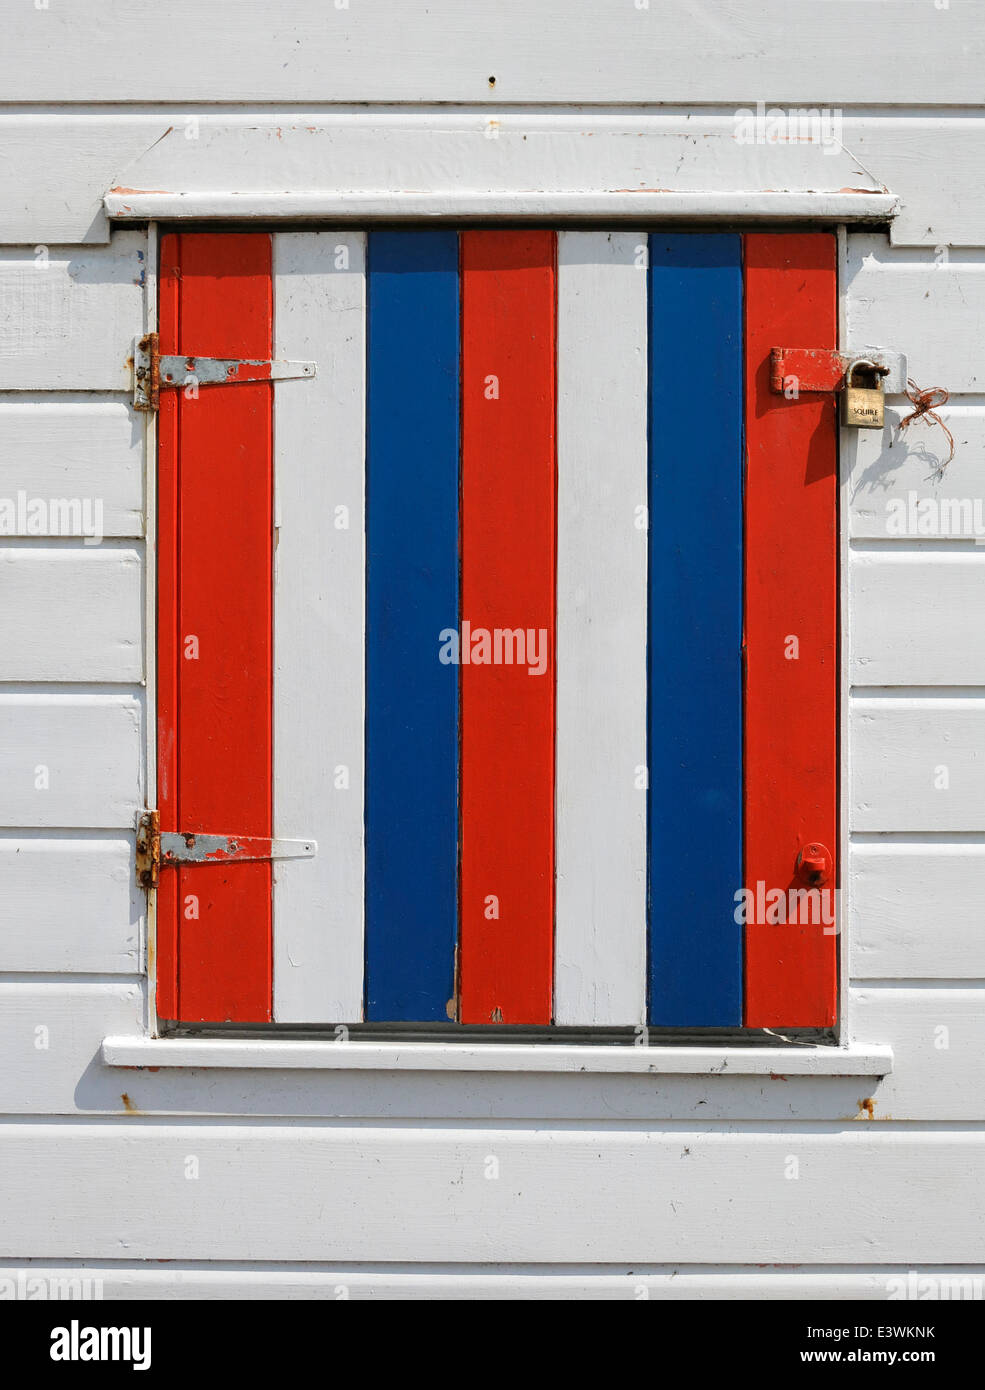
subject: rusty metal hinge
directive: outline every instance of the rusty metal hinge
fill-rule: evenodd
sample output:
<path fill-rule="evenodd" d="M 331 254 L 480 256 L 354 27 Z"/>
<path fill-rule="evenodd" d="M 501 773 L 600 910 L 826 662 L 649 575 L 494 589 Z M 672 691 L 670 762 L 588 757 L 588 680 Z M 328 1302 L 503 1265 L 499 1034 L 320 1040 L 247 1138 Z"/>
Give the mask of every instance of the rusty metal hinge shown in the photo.
<path fill-rule="evenodd" d="M 161 832 L 159 811 L 146 811 L 138 818 L 136 844 L 136 871 L 139 884 L 147 889 L 157 887 L 160 872 L 169 867 L 236 862 L 251 862 L 315 857 L 318 845 L 313 840 L 292 840 L 261 837 L 210 834 L 194 832 Z"/>
<path fill-rule="evenodd" d="M 843 390 L 847 368 L 852 361 L 862 358 L 872 362 L 883 378 L 882 389 L 887 394 L 902 394 L 906 389 L 907 365 L 906 356 L 894 350 L 877 347 L 862 347 L 850 352 L 816 348 L 790 348 L 772 347 L 770 364 L 770 388 L 776 394 L 786 394 L 792 385 L 795 389 L 795 394 Z"/>
<path fill-rule="evenodd" d="M 158 334 L 152 333 L 135 340 L 132 359 L 134 392 L 133 405 L 137 411 L 156 411 L 159 407 L 159 394 L 162 389 L 174 389 L 312 377 L 317 373 L 315 362 L 216 358 L 170 355 L 160 356 Z"/>

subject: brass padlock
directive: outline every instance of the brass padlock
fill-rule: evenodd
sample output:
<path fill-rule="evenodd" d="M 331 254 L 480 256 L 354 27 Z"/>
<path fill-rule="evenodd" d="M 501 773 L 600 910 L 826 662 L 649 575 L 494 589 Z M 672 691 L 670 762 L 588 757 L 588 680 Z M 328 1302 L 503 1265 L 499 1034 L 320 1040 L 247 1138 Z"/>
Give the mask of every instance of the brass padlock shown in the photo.
<path fill-rule="evenodd" d="M 884 424 L 884 396 L 880 368 L 869 359 L 858 358 L 850 362 L 845 374 L 845 384 L 842 397 L 842 425 L 860 428 L 882 428 Z M 861 370 L 868 375 L 872 385 L 856 386 L 853 380 L 856 373 Z"/>

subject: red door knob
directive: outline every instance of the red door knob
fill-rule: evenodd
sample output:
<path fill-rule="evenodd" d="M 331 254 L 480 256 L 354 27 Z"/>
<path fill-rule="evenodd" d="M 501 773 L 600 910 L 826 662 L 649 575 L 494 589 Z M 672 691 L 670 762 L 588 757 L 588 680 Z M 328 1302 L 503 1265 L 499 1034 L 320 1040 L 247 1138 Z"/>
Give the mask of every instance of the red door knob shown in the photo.
<path fill-rule="evenodd" d="M 831 853 L 823 844 L 812 842 L 802 847 L 797 855 L 795 871 L 801 881 L 812 887 L 819 887 L 829 880 L 833 863 Z"/>

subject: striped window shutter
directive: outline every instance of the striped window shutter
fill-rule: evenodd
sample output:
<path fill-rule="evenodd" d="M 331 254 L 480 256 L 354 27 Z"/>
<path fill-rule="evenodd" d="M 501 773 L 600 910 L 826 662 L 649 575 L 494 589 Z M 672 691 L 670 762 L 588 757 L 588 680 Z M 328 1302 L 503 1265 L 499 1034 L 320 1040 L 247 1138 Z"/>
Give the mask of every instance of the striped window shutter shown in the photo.
<path fill-rule="evenodd" d="M 183 864 L 162 871 L 156 895 L 158 1014 L 188 1024 L 216 1022 L 579 1028 L 831 1028 L 836 1018 L 835 878 L 811 891 L 799 865 L 806 846 L 823 844 L 837 864 L 837 425 L 832 397 L 771 393 L 770 348 L 836 346 L 836 255 L 831 233 L 387 229 L 364 232 L 182 233 L 162 237 L 159 316 L 161 353 L 316 362 L 315 377 L 162 392 L 158 436 L 158 801 L 162 831 L 315 841 L 314 857 Z"/>

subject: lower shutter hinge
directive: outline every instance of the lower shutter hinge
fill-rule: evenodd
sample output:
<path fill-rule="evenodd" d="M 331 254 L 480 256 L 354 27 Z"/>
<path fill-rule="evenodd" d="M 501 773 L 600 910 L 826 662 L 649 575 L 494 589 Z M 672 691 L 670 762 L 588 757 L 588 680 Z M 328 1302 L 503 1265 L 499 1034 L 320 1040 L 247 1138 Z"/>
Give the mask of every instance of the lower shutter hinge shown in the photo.
<path fill-rule="evenodd" d="M 315 362 L 248 359 L 226 359 L 180 355 L 160 355 L 158 333 L 149 333 L 134 342 L 132 361 L 133 381 L 133 406 L 136 411 L 151 412 L 159 408 L 160 390 L 314 377 L 317 372 Z"/>
<path fill-rule="evenodd" d="M 157 887 L 160 872 L 168 867 L 243 862 L 258 862 L 285 859 L 312 858 L 318 851 L 314 840 L 293 840 L 250 836 L 222 835 L 193 832 L 161 832 L 159 811 L 145 811 L 138 819 L 136 842 L 136 871 L 138 883 L 146 889 Z"/>

